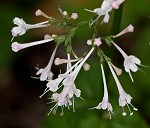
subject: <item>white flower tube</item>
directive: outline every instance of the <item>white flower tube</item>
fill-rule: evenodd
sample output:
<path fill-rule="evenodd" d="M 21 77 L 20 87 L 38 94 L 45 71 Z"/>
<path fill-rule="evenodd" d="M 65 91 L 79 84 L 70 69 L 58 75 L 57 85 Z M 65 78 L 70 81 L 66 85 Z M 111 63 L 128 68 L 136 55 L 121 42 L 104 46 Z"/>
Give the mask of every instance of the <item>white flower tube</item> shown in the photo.
<path fill-rule="evenodd" d="M 138 109 L 134 107 L 131 103 L 132 97 L 128 94 L 126 93 L 122 87 L 122 86 L 117 77 L 117 76 L 114 71 L 110 63 L 108 61 L 108 65 L 110 69 L 116 83 L 119 93 L 120 97 L 119 95 L 119 107 L 120 105 L 123 109 L 123 111 L 122 115 L 125 116 L 126 116 L 126 112 L 124 110 L 124 106 L 128 105 L 127 106 L 131 116 L 133 115 L 133 113 L 130 109 L 129 104 L 133 109 L 133 110 L 137 111 Z"/>
<path fill-rule="evenodd" d="M 51 39 L 47 39 L 38 41 L 31 42 L 29 43 L 25 43 L 21 44 L 17 42 L 13 42 L 11 46 L 13 51 L 15 52 L 19 52 L 18 51 L 23 49 L 26 48 L 37 45 L 45 43 L 52 41 L 53 41 L 52 37 Z"/>
<path fill-rule="evenodd" d="M 47 65 L 44 69 L 42 68 L 43 69 L 39 69 L 39 71 L 35 74 L 37 75 L 41 74 L 40 77 L 40 81 L 51 80 L 52 80 L 53 76 L 53 72 L 52 74 L 51 69 L 53 63 L 57 48 L 59 47 L 57 46 L 56 46 L 52 54 L 48 64 Z"/>
<path fill-rule="evenodd" d="M 92 109 L 103 109 L 103 110 L 107 109 L 108 110 L 110 119 L 111 119 L 111 114 L 113 114 L 113 110 L 112 106 L 109 102 L 108 97 L 108 91 L 106 81 L 104 70 L 103 66 L 101 63 L 101 68 L 103 80 L 104 90 L 104 94 L 102 102 L 99 103 L 98 106 L 91 108 Z"/>

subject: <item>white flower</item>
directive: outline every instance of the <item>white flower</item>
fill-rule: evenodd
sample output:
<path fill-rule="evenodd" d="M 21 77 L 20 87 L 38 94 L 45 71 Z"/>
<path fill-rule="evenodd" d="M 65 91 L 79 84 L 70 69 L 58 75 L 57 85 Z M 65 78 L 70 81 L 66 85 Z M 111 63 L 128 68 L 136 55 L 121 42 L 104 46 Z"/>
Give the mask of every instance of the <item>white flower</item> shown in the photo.
<path fill-rule="evenodd" d="M 113 114 L 113 110 L 112 106 L 109 102 L 108 97 L 108 93 L 106 81 L 105 75 L 102 63 L 101 66 L 103 80 L 104 88 L 104 94 L 102 102 L 99 103 L 98 106 L 97 106 L 93 108 L 90 109 L 103 109 L 103 110 L 107 109 L 109 113 L 110 118 L 111 120 L 111 114 Z"/>
<path fill-rule="evenodd" d="M 133 109 L 133 110 L 137 111 L 138 109 L 134 107 L 131 103 L 131 101 L 132 97 L 124 91 L 124 90 L 121 85 L 121 84 L 118 79 L 110 63 L 108 61 L 108 65 L 110 69 L 116 83 L 119 93 L 120 97 L 119 95 L 119 106 L 121 106 L 123 110 L 122 116 L 123 115 L 124 117 L 126 114 L 126 112 L 124 110 L 124 106 L 128 105 L 127 106 L 129 110 L 131 116 L 132 114 L 133 116 L 133 113 L 130 109 L 129 104 Z"/>
<path fill-rule="evenodd" d="M 58 47 L 56 46 L 51 56 L 50 60 L 49 61 L 48 65 L 44 69 L 39 69 L 39 71 L 36 73 L 36 75 L 40 75 L 40 79 L 41 81 L 45 81 L 45 80 L 52 80 L 53 77 L 53 73 L 51 72 L 51 69 L 54 59 Z M 40 75 L 41 74 L 41 75 Z"/>
<path fill-rule="evenodd" d="M 63 112 L 64 107 L 68 107 L 69 109 L 69 106 L 72 106 L 72 103 L 70 99 L 67 94 L 68 94 L 69 88 L 67 88 L 63 89 L 63 90 L 60 94 L 56 93 L 53 94 L 51 98 L 52 102 L 56 102 L 56 105 L 55 103 L 54 107 L 51 108 L 48 114 L 48 115 L 52 112 L 55 114 L 58 107 L 61 107 L 62 108 L 62 112 L 60 114 L 62 117 L 64 113 Z"/>
<path fill-rule="evenodd" d="M 26 48 L 37 45 L 49 42 L 53 40 L 52 37 L 51 39 L 47 39 L 33 42 L 20 44 L 21 43 L 15 42 L 13 42 L 11 46 L 13 51 L 15 52 L 19 52 L 18 51 L 23 49 Z"/>
<path fill-rule="evenodd" d="M 105 22 L 103 23 L 108 23 L 109 19 L 109 12 L 112 11 L 113 7 L 114 9 L 118 9 L 120 5 L 124 0 L 122 0 L 122 2 L 119 0 L 118 1 L 117 3 L 113 3 L 117 1 L 113 0 L 104 0 L 100 8 L 97 8 L 92 11 L 93 10 L 84 9 L 87 11 L 95 13 L 98 15 L 96 19 L 91 23 L 91 25 L 97 21 L 100 17 L 104 15 L 104 19 L 103 19 L 102 23 Z"/>
<path fill-rule="evenodd" d="M 133 72 L 137 72 L 138 70 L 138 69 L 137 65 L 141 65 L 141 61 L 136 57 L 132 55 L 130 55 L 128 56 L 116 43 L 112 42 L 113 45 L 117 48 L 124 58 L 124 63 L 125 71 L 128 72 L 133 83 L 134 81 L 131 74 L 130 70 Z"/>
<path fill-rule="evenodd" d="M 47 21 L 35 24 L 26 24 L 26 23 L 21 17 L 21 19 L 17 17 L 16 16 L 13 20 L 14 24 L 19 25 L 17 26 L 12 28 L 11 33 L 12 31 L 12 37 L 13 35 L 12 41 L 14 37 L 17 37 L 19 35 L 20 36 L 26 33 L 27 30 L 34 28 L 38 28 L 45 27 L 49 26 L 49 21 Z"/>

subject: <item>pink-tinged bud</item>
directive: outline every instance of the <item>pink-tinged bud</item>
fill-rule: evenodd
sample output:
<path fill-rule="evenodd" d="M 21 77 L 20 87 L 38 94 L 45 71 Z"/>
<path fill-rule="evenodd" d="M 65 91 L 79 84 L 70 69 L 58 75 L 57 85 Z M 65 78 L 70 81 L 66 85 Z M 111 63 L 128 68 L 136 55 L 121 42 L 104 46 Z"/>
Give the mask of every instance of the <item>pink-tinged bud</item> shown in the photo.
<path fill-rule="evenodd" d="M 39 8 L 35 13 L 36 16 L 42 16 L 43 13 Z"/>
<path fill-rule="evenodd" d="M 54 62 L 55 65 L 60 65 L 61 63 L 61 59 L 60 58 L 56 58 Z"/>
<path fill-rule="evenodd" d="M 47 39 L 33 42 L 21 44 L 17 42 L 13 42 L 11 46 L 13 51 L 16 52 L 20 51 L 19 50 L 33 46 L 45 43 L 52 41 L 54 39 L 50 38 L 52 39 Z"/>
<path fill-rule="evenodd" d="M 71 60 L 65 59 L 56 58 L 54 62 L 55 65 L 60 65 L 61 64 L 74 62 L 78 61 L 78 59 Z"/>
<path fill-rule="evenodd" d="M 17 52 L 22 49 L 22 45 L 16 42 L 14 42 L 14 44 L 13 42 L 11 46 L 13 51 L 16 52 Z"/>
<path fill-rule="evenodd" d="M 83 69 L 86 71 L 88 71 L 90 69 L 90 65 L 88 63 L 84 63 L 83 65 Z"/>
<path fill-rule="evenodd" d="M 130 24 L 126 29 L 127 29 L 127 32 L 133 32 L 134 31 L 134 27 Z"/>
<path fill-rule="evenodd" d="M 99 47 L 102 43 L 100 38 L 95 38 L 94 42 L 94 46 L 95 45 Z"/>
<path fill-rule="evenodd" d="M 50 17 L 48 16 L 44 13 L 44 12 L 39 9 L 35 12 L 36 17 L 37 16 L 42 16 L 48 18 Z"/>
<path fill-rule="evenodd" d="M 72 13 L 71 17 L 74 21 L 75 20 L 78 18 L 78 14 L 76 13 Z"/>
<path fill-rule="evenodd" d="M 123 0 L 117 0 L 113 2 L 112 2 L 111 6 L 115 9 L 118 9 L 120 5 L 125 1 Z"/>
<path fill-rule="evenodd" d="M 48 34 L 47 33 L 44 37 L 44 39 L 53 39 L 51 38 L 53 37 Z"/>
<path fill-rule="evenodd" d="M 118 76 L 120 76 L 122 73 L 122 69 L 120 69 L 114 65 L 110 62 L 109 63 L 113 68 Z"/>
<path fill-rule="evenodd" d="M 133 32 L 134 30 L 134 28 L 131 24 L 123 30 L 121 32 L 114 36 L 114 38 L 118 37 L 124 34 L 129 32 Z"/>
<path fill-rule="evenodd" d="M 92 40 L 87 40 L 87 44 L 90 45 L 92 45 Z"/>

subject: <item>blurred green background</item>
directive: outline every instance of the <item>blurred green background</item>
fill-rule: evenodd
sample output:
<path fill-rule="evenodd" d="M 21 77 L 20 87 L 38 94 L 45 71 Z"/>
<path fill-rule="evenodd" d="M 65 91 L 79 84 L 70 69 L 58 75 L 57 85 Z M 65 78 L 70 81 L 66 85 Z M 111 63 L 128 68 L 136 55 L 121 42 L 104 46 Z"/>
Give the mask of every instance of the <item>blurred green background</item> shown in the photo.
<path fill-rule="evenodd" d="M 46 96 L 41 99 L 38 97 L 44 92 L 46 82 L 39 82 L 39 80 L 33 79 L 30 76 L 35 76 L 36 70 L 34 67 L 39 63 L 41 68 L 47 64 L 55 44 L 48 43 L 23 50 L 17 53 L 12 52 L 11 47 L 11 29 L 15 26 L 12 22 L 14 17 L 19 17 L 24 19 L 28 23 L 36 23 L 46 20 L 41 17 L 36 17 L 34 13 L 37 9 L 41 9 L 50 16 L 62 19 L 57 9 L 59 4 L 63 10 L 67 10 L 70 14 L 73 12 L 77 12 L 79 16 L 78 22 L 92 18 L 93 14 L 84 11 L 84 8 L 93 9 L 99 7 L 102 1 L 100 0 L 47 0 L 16 0 L 10 1 L 6 0 L 0 3 L 0 79 L 0 128 L 111 128 L 150 128 L 150 68 L 145 68 L 140 66 L 140 69 L 144 71 L 144 73 L 140 71 L 136 73 L 132 73 L 136 83 L 132 83 L 127 73 L 123 72 L 122 76 L 119 77 L 123 87 L 133 98 L 132 102 L 139 110 L 138 112 L 134 112 L 134 116 L 129 116 L 123 117 L 121 114 L 122 110 L 118 105 L 118 94 L 116 86 L 107 66 L 104 68 L 107 70 L 106 74 L 107 78 L 110 101 L 113 107 L 115 114 L 113 119 L 109 120 L 107 111 L 99 110 L 89 110 L 87 109 L 97 105 L 102 100 L 103 92 L 103 87 L 100 67 L 98 58 L 92 55 L 88 62 L 91 66 L 90 71 L 86 72 L 82 70 L 77 78 L 76 83 L 77 87 L 81 89 L 84 100 L 76 99 L 75 104 L 76 111 L 75 113 L 70 110 L 65 109 L 65 113 L 63 117 L 59 116 L 60 109 L 55 115 L 46 116 L 52 105 L 47 105 L 48 100 Z M 123 12 L 120 29 L 121 30 L 125 27 L 131 24 L 135 27 L 134 33 L 130 33 L 122 36 L 117 39 L 116 42 L 121 48 L 125 50 L 127 54 L 131 54 L 137 56 L 141 60 L 144 65 L 150 66 L 150 44 L 149 46 L 150 38 L 150 1 L 148 0 L 139 1 L 135 0 L 126 0 L 123 7 Z M 29 30 L 25 35 L 15 38 L 15 41 L 23 43 L 32 41 L 41 40 L 45 34 L 63 34 L 67 32 L 60 29 L 55 32 L 52 28 L 46 29 L 42 28 L 42 29 Z M 89 48 L 85 44 L 87 39 L 91 38 L 92 34 L 91 30 L 86 26 L 81 28 L 75 36 L 74 43 L 75 51 L 80 55 Z M 104 47 L 103 49 L 108 56 L 112 56 L 112 59 L 115 65 L 123 69 L 123 59 L 117 50 L 110 52 L 111 47 Z M 109 24 L 98 25 L 99 34 L 102 36 L 111 34 L 112 27 L 118 28 L 118 26 L 113 26 L 114 14 L 114 10 L 111 14 Z M 56 57 L 65 57 L 65 51 L 63 47 L 59 48 Z M 54 66 L 52 70 L 57 74 L 59 73 L 59 68 L 63 68 L 63 66 L 58 67 Z"/>

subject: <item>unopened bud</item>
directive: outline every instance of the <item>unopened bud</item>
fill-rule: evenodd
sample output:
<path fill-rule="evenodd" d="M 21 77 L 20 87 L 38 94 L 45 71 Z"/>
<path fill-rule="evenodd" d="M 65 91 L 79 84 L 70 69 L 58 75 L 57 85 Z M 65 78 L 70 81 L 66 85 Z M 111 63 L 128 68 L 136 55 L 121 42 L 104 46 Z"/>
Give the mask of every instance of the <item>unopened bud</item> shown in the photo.
<path fill-rule="evenodd" d="M 90 65 L 88 63 L 84 63 L 83 65 L 83 69 L 86 71 L 88 71 L 90 69 Z"/>
<path fill-rule="evenodd" d="M 78 14 L 76 13 L 72 13 L 71 17 L 74 21 L 75 20 L 78 18 Z"/>
<path fill-rule="evenodd" d="M 115 71 L 118 76 L 122 74 L 122 69 L 120 69 L 114 65 L 110 62 L 111 65 Z"/>
<path fill-rule="evenodd" d="M 43 13 L 39 8 L 35 13 L 36 16 L 41 16 Z"/>
<path fill-rule="evenodd" d="M 66 16 L 68 15 L 67 11 L 63 11 L 63 15 Z"/>
<path fill-rule="evenodd" d="M 53 37 L 48 34 L 47 33 L 44 37 L 44 39 L 53 39 L 51 38 Z"/>
<path fill-rule="evenodd" d="M 61 59 L 60 58 L 56 58 L 54 62 L 55 65 L 60 65 L 61 63 Z"/>
<path fill-rule="evenodd" d="M 62 112 L 61 111 L 60 116 L 63 116 L 65 114 Z"/>
<path fill-rule="evenodd" d="M 92 40 L 88 39 L 90 40 L 87 40 L 87 44 L 90 45 L 92 45 Z"/>
<path fill-rule="evenodd" d="M 123 30 L 121 32 L 114 36 L 114 38 L 118 37 L 124 34 L 129 32 L 133 32 L 134 30 L 134 28 L 131 24 Z"/>
<path fill-rule="evenodd" d="M 49 18 L 46 14 L 39 9 L 35 12 L 36 17 L 37 16 L 45 16 L 43 17 Z"/>

